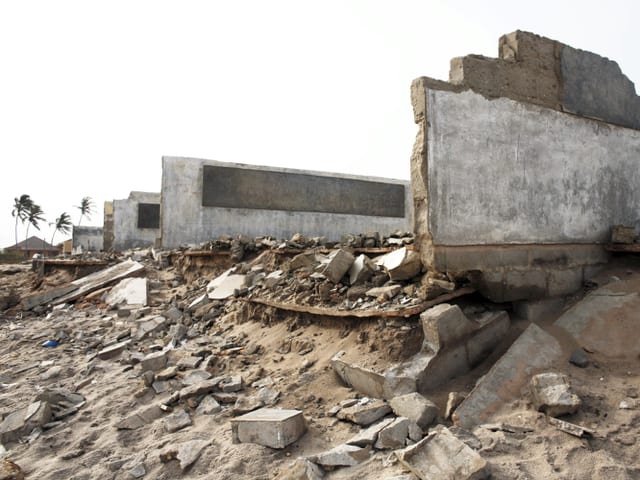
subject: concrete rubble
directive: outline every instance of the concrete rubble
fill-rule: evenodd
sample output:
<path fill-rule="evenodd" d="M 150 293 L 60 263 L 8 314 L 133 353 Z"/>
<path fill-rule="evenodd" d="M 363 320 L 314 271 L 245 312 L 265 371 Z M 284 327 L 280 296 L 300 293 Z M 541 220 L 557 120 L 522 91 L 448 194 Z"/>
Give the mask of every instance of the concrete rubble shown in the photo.
<path fill-rule="evenodd" d="M 554 373 L 541 373 L 533 376 L 530 383 L 534 406 L 539 410 L 550 416 L 554 417 L 573 414 L 577 412 L 581 405 L 581 400 L 577 395 L 572 392 L 567 376 L 562 374 Z"/>

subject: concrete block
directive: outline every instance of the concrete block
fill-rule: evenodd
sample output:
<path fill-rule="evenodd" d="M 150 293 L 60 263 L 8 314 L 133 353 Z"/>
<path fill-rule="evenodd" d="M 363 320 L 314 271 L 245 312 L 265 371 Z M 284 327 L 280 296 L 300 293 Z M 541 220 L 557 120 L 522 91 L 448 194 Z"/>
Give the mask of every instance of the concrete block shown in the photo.
<path fill-rule="evenodd" d="M 122 280 L 111 289 L 104 302 L 111 307 L 122 304 L 133 305 L 141 305 L 145 306 L 147 303 L 147 278 L 126 278 Z"/>
<path fill-rule="evenodd" d="M 362 283 L 368 280 L 376 270 L 376 266 L 365 254 L 361 254 L 355 259 L 348 272 L 350 285 L 354 285 Z"/>
<path fill-rule="evenodd" d="M 369 459 L 371 450 L 370 447 L 360 447 L 352 445 L 342 444 L 330 450 L 308 457 L 309 460 L 321 466 L 330 468 L 355 466 Z"/>
<path fill-rule="evenodd" d="M 501 406 L 521 396 L 523 387 L 525 387 L 531 375 L 537 370 L 547 368 L 562 357 L 562 349 L 558 341 L 535 324 L 531 324 L 516 340 L 507 351 L 480 380 L 476 386 L 453 414 L 454 423 L 462 428 L 471 429 L 478 424 L 488 422 Z"/>
<path fill-rule="evenodd" d="M 215 399 L 212 395 L 205 396 L 196 409 L 196 415 L 211 415 L 217 413 L 221 411 L 221 407 L 219 403 Z"/>
<path fill-rule="evenodd" d="M 555 417 L 570 414 L 576 413 L 581 405 L 581 401 L 579 397 L 572 392 L 567 375 L 549 372 L 535 375 L 531 378 L 530 386 L 533 397 L 533 402 L 536 409 L 543 412 L 547 415 Z"/>
<path fill-rule="evenodd" d="M 387 254 L 379 258 L 376 263 L 384 268 L 392 281 L 400 281 L 409 279 L 420 273 L 422 266 L 419 254 L 404 247 Z"/>
<path fill-rule="evenodd" d="M 361 431 L 345 443 L 349 445 L 353 445 L 361 447 L 372 446 L 376 441 L 381 430 L 383 429 L 393 422 L 395 420 L 392 418 L 386 418 L 378 422 Z"/>
<path fill-rule="evenodd" d="M 131 345 L 131 340 L 124 340 L 126 341 L 116 343 L 112 345 L 106 347 L 100 350 L 97 355 L 101 360 L 106 360 L 118 357 L 126 348 L 130 343 Z"/>
<path fill-rule="evenodd" d="M 162 351 L 158 351 L 147 354 L 140 362 L 142 371 L 157 371 L 162 370 L 166 366 L 168 358 L 168 352 Z"/>
<path fill-rule="evenodd" d="M 339 283 L 343 276 L 348 272 L 355 260 L 354 256 L 350 253 L 343 249 L 339 249 L 329 254 L 329 261 L 321 271 L 321 273 L 327 277 L 330 281 L 336 284 Z"/>
<path fill-rule="evenodd" d="M 489 477 L 489 471 L 487 463 L 480 455 L 454 436 L 447 428 L 439 427 L 422 440 L 416 444 L 395 452 L 400 462 L 422 480 L 481 480 Z"/>
<path fill-rule="evenodd" d="M 226 271 L 218 277 L 210 282 L 207 287 L 208 298 L 212 300 L 224 300 L 234 295 L 236 291 L 246 287 L 246 275 L 232 274 L 230 269 Z"/>
<path fill-rule="evenodd" d="M 421 313 L 420 320 L 424 334 L 424 340 L 422 350 L 429 350 L 435 353 L 448 346 L 453 346 L 466 336 L 476 329 L 476 325 L 469 320 L 464 314 L 458 305 L 440 304 Z"/>
<path fill-rule="evenodd" d="M 284 410 L 268 408 L 262 408 L 231 420 L 233 443 L 255 443 L 272 448 L 282 449 L 298 440 L 306 431 L 306 424 L 302 412 L 298 410 Z"/>
<path fill-rule="evenodd" d="M 365 292 L 367 296 L 371 297 L 380 298 L 385 300 L 389 300 L 395 297 L 402 289 L 401 285 L 394 284 L 380 287 L 375 287 L 370 289 Z"/>
<path fill-rule="evenodd" d="M 548 296 L 559 296 L 572 294 L 580 290 L 583 286 L 583 270 L 581 266 L 577 268 L 562 270 L 548 269 Z"/>
<path fill-rule="evenodd" d="M 387 403 L 382 400 L 376 399 L 370 399 L 364 398 L 356 404 L 349 407 L 343 408 L 337 413 L 337 418 L 348 421 L 363 426 L 367 426 L 379 420 L 392 411 L 391 408 Z"/>
<path fill-rule="evenodd" d="M 438 407 L 432 402 L 417 392 L 412 393 L 396 397 L 390 400 L 389 403 L 395 415 L 408 418 L 417 424 L 420 428 L 425 429 L 434 421 L 438 414 Z"/>
<path fill-rule="evenodd" d="M 410 420 L 403 417 L 398 417 L 380 431 L 377 440 L 375 444 L 375 448 L 380 450 L 385 449 L 394 449 L 403 448 L 406 444 L 406 440 L 409 434 L 409 428 Z"/>
<path fill-rule="evenodd" d="M 559 297 L 554 297 L 536 300 L 525 300 L 514 302 L 513 307 L 517 316 L 528 321 L 539 323 L 553 316 L 557 316 L 561 311 L 565 304 L 565 300 L 564 297 L 558 296 Z"/>
<path fill-rule="evenodd" d="M 172 433 L 191 425 L 192 423 L 190 416 L 185 410 L 179 410 L 164 418 L 163 422 L 165 430 L 169 433 Z"/>

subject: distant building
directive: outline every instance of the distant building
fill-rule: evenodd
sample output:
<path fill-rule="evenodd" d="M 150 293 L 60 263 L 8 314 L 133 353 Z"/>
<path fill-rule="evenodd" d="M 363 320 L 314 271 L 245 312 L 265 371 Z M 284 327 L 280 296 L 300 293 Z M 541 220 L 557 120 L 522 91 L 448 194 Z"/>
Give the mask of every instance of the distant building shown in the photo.
<path fill-rule="evenodd" d="M 30 258 L 35 254 L 41 254 L 44 256 L 57 256 L 60 252 L 60 248 L 50 244 L 44 240 L 35 236 L 32 236 L 27 239 L 14 245 L 5 248 L 4 251 L 8 253 L 22 253 L 25 258 Z"/>

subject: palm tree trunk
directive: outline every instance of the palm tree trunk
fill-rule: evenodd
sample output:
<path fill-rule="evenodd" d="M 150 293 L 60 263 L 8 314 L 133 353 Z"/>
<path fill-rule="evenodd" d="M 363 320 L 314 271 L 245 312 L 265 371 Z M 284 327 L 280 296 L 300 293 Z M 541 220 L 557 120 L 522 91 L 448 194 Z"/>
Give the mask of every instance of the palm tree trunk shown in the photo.
<path fill-rule="evenodd" d="M 15 227 L 15 244 L 17 248 L 18 240 L 17 227 L 18 221 L 18 217 L 16 214 Z"/>

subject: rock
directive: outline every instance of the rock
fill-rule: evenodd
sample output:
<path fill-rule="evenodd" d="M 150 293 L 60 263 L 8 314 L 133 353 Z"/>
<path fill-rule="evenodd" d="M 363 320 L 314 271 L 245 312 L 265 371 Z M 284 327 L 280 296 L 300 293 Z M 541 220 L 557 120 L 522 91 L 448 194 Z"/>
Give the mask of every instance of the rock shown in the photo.
<path fill-rule="evenodd" d="M 185 400 L 189 398 L 209 393 L 218 388 L 218 384 L 220 383 L 220 376 L 212 379 L 208 380 L 201 381 L 192 385 L 186 387 L 180 390 L 179 395 L 179 400 Z"/>
<path fill-rule="evenodd" d="M 180 410 L 164 418 L 163 422 L 165 430 L 169 433 L 172 433 L 191 425 L 192 423 L 191 419 L 188 413 L 184 410 Z"/>
<path fill-rule="evenodd" d="M 412 250 L 403 247 L 387 254 L 379 258 L 376 263 L 384 268 L 392 281 L 400 281 L 409 279 L 420 273 L 422 266 L 419 254 Z"/>
<path fill-rule="evenodd" d="M 153 371 L 149 370 L 142 373 L 141 377 L 145 386 L 150 387 L 151 387 L 155 380 L 155 375 Z"/>
<path fill-rule="evenodd" d="M 407 394 L 390 399 L 389 404 L 395 415 L 401 417 L 405 417 L 411 420 L 424 430 L 434 421 L 438 414 L 438 407 L 432 402 L 417 392 Z"/>
<path fill-rule="evenodd" d="M 163 351 L 158 351 L 147 354 L 140 362 L 143 371 L 158 371 L 162 369 L 166 366 L 168 358 L 167 352 Z"/>
<path fill-rule="evenodd" d="M 306 432 L 306 424 L 301 411 L 297 410 L 284 410 L 268 408 L 262 408 L 231 420 L 233 443 L 255 443 L 272 448 L 284 448 L 296 441 Z"/>
<path fill-rule="evenodd" d="M 45 381 L 59 376 L 62 371 L 62 367 L 58 366 L 54 366 L 39 375 L 40 380 L 41 380 Z"/>
<path fill-rule="evenodd" d="M 167 319 L 163 316 L 148 316 L 136 320 L 135 338 L 139 340 L 147 336 L 153 336 L 167 328 Z"/>
<path fill-rule="evenodd" d="M 532 376 L 530 384 L 535 408 L 539 411 L 543 411 L 547 415 L 555 417 L 575 413 L 581 405 L 581 401 L 579 397 L 572 392 L 568 379 L 566 375 L 555 373 L 542 373 Z"/>
<path fill-rule="evenodd" d="M 572 352 L 568 362 L 580 368 L 586 368 L 589 364 L 589 359 L 586 353 L 583 349 L 579 348 Z"/>
<path fill-rule="evenodd" d="M 189 356 L 184 356 L 178 361 L 177 365 L 178 369 L 183 370 L 192 369 L 196 369 L 199 365 L 202 362 L 203 358 L 199 356 L 195 356 L 187 355 Z"/>
<path fill-rule="evenodd" d="M 365 282 L 376 272 L 376 265 L 365 255 L 361 253 L 354 261 L 348 271 L 350 285 L 357 285 Z"/>
<path fill-rule="evenodd" d="M 147 278 L 125 278 L 115 285 L 111 290 L 105 299 L 105 303 L 111 307 L 122 304 L 133 305 L 141 305 L 145 306 L 147 303 Z"/>
<path fill-rule="evenodd" d="M 357 465 L 367 460 L 371 451 L 370 447 L 360 447 L 353 445 L 342 444 L 337 446 L 330 450 L 314 455 L 307 457 L 312 462 L 325 467 L 347 467 Z"/>
<path fill-rule="evenodd" d="M 22 470 L 18 465 L 11 461 L 7 459 L 0 459 L 0 480 L 24 480 L 25 476 Z"/>
<path fill-rule="evenodd" d="M 140 478 L 144 477 L 145 474 L 146 476 L 146 470 L 145 466 L 143 462 L 139 462 L 141 463 L 137 463 L 131 468 L 128 471 L 131 477 L 136 478 Z"/>
<path fill-rule="evenodd" d="M 232 268 L 210 282 L 207 287 L 208 297 L 212 300 L 224 300 L 236 294 L 236 291 L 246 287 L 246 275 L 231 274 Z"/>
<path fill-rule="evenodd" d="M 395 453 L 400 462 L 422 480 L 479 480 L 489 478 L 489 472 L 487 463 L 481 456 L 453 435 L 447 428 L 438 426 L 429 435 L 419 442 Z"/>
<path fill-rule="evenodd" d="M 196 415 L 211 415 L 217 413 L 221 411 L 221 407 L 219 403 L 215 399 L 212 395 L 205 396 L 196 409 Z"/>
<path fill-rule="evenodd" d="M 224 393 L 228 393 L 240 391 L 242 388 L 242 380 L 241 376 L 230 376 L 221 381 L 219 387 Z"/>
<path fill-rule="evenodd" d="M 386 427 L 395 420 L 392 418 L 386 418 L 374 424 L 363 430 L 355 436 L 348 440 L 345 444 L 358 446 L 360 447 L 373 446 L 376 441 L 377 441 L 380 431 Z"/>
<path fill-rule="evenodd" d="M 98 352 L 97 357 L 102 360 L 106 360 L 118 357 L 125 349 L 131 342 L 131 340 L 128 340 L 121 342 L 108 346 L 104 348 Z"/>
<path fill-rule="evenodd" d="M 162 370 L 155 375 L 155 379 L 162 381 L 170 380 L 176 376 L 178 370 L 176 366 L 171 366 Z"/>
<path fill-rule="evenodd" d="M 405 442 L 409 434 L 409 419 L 402 417 L 398 417 L 385 427 L 379 432 L 377 441 L 374 445 L 376 449 L 396 449 L 405 447 L 406 443 Z"/>
<path fill-rule="evenodd" d="M 595 431 L 586 427 L 561 420 L 550 416 L 546 418 L 550 425 L 555 426 L 559 430 L 577 437 L 580 438 L 586 435 L 591 436 L 595 435 Z"/>
<path fill-rule="evenodd" d="M 368 399 L 362 399 L 365 401 L 361 401 L 355 405 L 341 409 L 337 414 L 337 418 L 355 423 L 359 425 L 366 426 L 375 422 L 391 412 L 391 408 L 387 403 L 382 400 L 376 399 L 372 400 Z"/>
<path fill-rule="evenodd" d="M 204 370 L 195 370 L 188 373 L 182 380 L 182 385 L 187 386 L 194 385 L 207 380 L 211 379 L 211 374 Z"/>
<path fill-rule="evenodd" d="M 123 419 L 116 424 L 116 428 L 120 430 L 134 430 L 150 423 L 163 416 L 164 414 L 163 410 L 158 406 L 154 405 L 143 410 L 137 413 L 135 413 Z"/>
<path fill-rule="evenodd" d="M 154 381 L 151 386 L 155 393 L 157 394 L 161 394 L 171 390 L 171 382 L 167 381 Z"/>
<path fill-rule="evenodd" d="M 328 279 L 335 284 L 339 283 L 342 278 L 349 270 L 355 259 L 352 254 L 343 249 L 339 249 L 332 252 L 329 256 L 329 260 L 320 272 Z"/>
<path fill-rule="evenodd" d="M 283 277 L 283 270 L 277 270 L 270 273 L 264 277 L 261 281 L 265 287 L 271 290 L 275 289 L 276 286 L 282 281 Z"/>
<path fill-rule="evenodd" d="M 366 295 L 372 297 L 378 298 L 382 298 L 386 300 L 389 300 L 396 296 L 403 288 L 399 285 L 393 284 L 395 285 L 391 285 L 380 287 L 375 287 L 370 289 L 366 291 Z"/>
<path fill-rule="evenodd" d="M 463 402 L 466 397 L 466 395 L 462 393 L 458 392 L 450 392 L 448 396 L 445 412 L 444 418 L 446 420 L 450 419 L 453 413 L 458 406 Z"/>
<path fill-rule="evenodd" d="M 186 470 L 197 461 L 202 452 L 210 443 L 209 441 L 198 439 L 180 443 L 175 445 L 171 445 L 163 450 L 160 454 L 160 459 L 164 464 L 175 459 L 179 461 L 181 470 L 184 471 Z"/>
<path fill-rule="evenodd" d="M 37 399 L 32 403 L 26 407 L 13 412 L 6 416 L 0 424 L 0 443 L 5 444 L 9 442 L 17 441 L 21 436 L 29 434 L 34 428 L 41 427 L 49 422 L 52 418 L 52 412 L 50 402 Z"/>
<path fill-rule="evenodd" d="M 278 401 L 280 395 L 280 391 L 267 387 L 263 387 L 257 392 L 257 396 L 260 401 L 262 401 L 265 406 L 271 406 L 275 405 Z"/>
<path fill-rule="evenodd" d="M 260 408 L 265 405 L 263 400 L 256 395 L 248 396 L 243 395 L 238 397 L 235 401 L 233 409 L 233 415 L 242 415 L 251 412 Z"/>
<path fill-rule="evenodd" d="M 324 477 L 324 471 L 317 465 L 305 458 L 299 458 L 283 470 L 278 477 L 281 480 L 322 480 Z"/>

